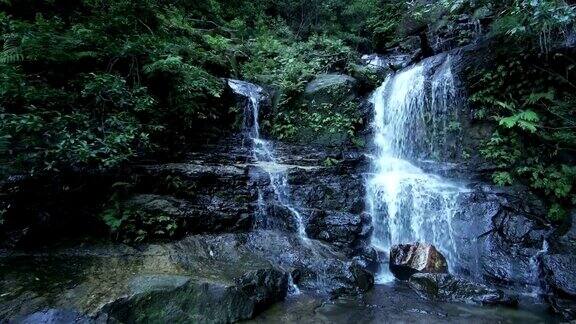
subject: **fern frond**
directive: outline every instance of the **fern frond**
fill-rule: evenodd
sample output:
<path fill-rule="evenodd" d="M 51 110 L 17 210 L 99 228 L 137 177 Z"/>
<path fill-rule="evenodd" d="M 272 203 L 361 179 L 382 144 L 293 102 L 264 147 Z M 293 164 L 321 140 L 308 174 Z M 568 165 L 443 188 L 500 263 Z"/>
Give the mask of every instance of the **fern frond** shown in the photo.
<path fill-rule="evenodd" d="M 538 123 L 540 119 L 537 113 L 531 110 L 526 110 L 518 113 L 512 116 L 501 118 L 498 125 L 508 128 L 518 127 L 526 131 L 533 133 L 537 131 Z"/>
<path fill-rule="evenodd" d="M 0 64 L 5 64 L 16 63 L 24 60 L 24 57 L 21 51 L 20 45 L 17 39 L 14 35 L 9 34 L 4 36 L 4 41 L 2 50 L 0 53 Z"/>

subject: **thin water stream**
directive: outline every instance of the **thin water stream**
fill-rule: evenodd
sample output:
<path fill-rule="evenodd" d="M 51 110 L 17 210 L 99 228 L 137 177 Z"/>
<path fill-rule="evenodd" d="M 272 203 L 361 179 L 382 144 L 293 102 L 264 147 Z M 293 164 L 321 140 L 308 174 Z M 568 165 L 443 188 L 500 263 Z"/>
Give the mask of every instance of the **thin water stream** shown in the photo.
<path fill-rule="evenodd" d="M 270 185 L 274 192 L 278 203 L 290 211 L 293 216 L 297 226 L 298 235 L 306 242 L 307 238 L 303 218 L 301 214 L 291 202 L 286 171 L 287 167 L 279 163 L 272 143 L 260 137 L 259 112 L 260 104 L 263 99 L 264 91 L 261 87 L 247 82 L 236 80 L 228 80 L 228 83 L 234 92 L 249 99 L 249 103 L 244 106 L 244 123 L 243 128 L 249 138 L 252 142 L 252 149 L 253 157 L 257 165 L 261 165 L 263 170 L 268 173 L 270 180 Z"/>

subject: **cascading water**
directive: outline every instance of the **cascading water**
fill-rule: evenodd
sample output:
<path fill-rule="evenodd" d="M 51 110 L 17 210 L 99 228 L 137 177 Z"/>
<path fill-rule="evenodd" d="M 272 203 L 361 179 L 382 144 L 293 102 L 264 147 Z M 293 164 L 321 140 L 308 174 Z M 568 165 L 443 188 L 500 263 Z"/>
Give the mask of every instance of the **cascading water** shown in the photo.
<path fill-rule="evenodd" d="M 533 297 L 538 299 L 544 292 L 542 288 L 540 279 L 541 275 L 540 265 L 541 259 L 544 254 L 548 253 L 549 247 L 548 241 L 544 238 L 541 249 L 533 256 L 529 259 L 529 266 L 532 284 L 530 293 L 528 294 Z"/>
<path fill-rule="evenodd" d="M 421 159 L 436 158 L 446 151 L 446 130 L 453 117 L 456 89 L 448 57 L 431 77 L 426 62 L 389 76 L 372 96 L 375 111 L 373 127 L 374 133 L 375 156 L 373 162 L 373 174 L 367 181 L 367 202 L 374 221 L 374 229 L 372 243 L 378 248 L 387 251 L 395 244 L 417 242 L 425 242 L 433 244 L 443 252 L 450 265 L 457 261 L 458 251 L 454 238 L 451 221 L 457 210 L 457 197 L 465 188 L 436 175 L 425 172 L 415 164 Z M 386 269 L 380 276 L 380 281 L 386 281 L 392 278 Z"/>
<path fill-rule="evenodd" d="M 264 91 L 261 87 L 247 82 L 229 79 L 228 84 L 235 93 L 240 95 L 249 99 L 248 104 L 244 108 L 244 123 L 243 128 L 246 133 L 248 138 L 252 141 L 252 149 L 253 157 L 257 164 L 268 173 L 270 180 L 270 185 L 276 197 L 277 202 L 291 212 L 295 220 L 299 236 L 305 241 L 307 240 L 305 229 L 302 216 L 298 210 L 294 207 L 290 200 L 286 170 L 287 168 L 278 162 L 276 156 L 275 151 L 271 143 L 261 138 L 260 134 L 259 117 L 259 110 Z M 264 204 L 262 194 L 263 193 L 259 193 L 259 201 L 260 213 L 263 213 Z"/>
<path fill-rule="evenodd" d="M 267 172 L 270 179 L 270 185 L 274 193 L 279 204 L 288 209 L 294 217 L 296 222 L 298 234 L 303 242 L 308 242 L 303 221 L 302 216 L 290 202 L 286 170 L 286 167 L 278 163 L 276 157 L 274 149 L 271 143 L 265 140 L 260 137 L 259 118 L 259 110 L 264 91 L 261 87 L 244 81 L 228 79 L 228 84 L 235 93 L 249 99 L 249 101 L 244 107 L 244 119 L 243 130 L 247 133 L 247 137 L 252 141 L 252 153 L 257 165 Z M 291 275 L 289 277 L 289 294 L 296 295 L 300 294 L 299 287 L 295 284 Z M 259 214 L 265 214 L 265 204 L 262 192 L 258 192 L 258 198 Z"/>

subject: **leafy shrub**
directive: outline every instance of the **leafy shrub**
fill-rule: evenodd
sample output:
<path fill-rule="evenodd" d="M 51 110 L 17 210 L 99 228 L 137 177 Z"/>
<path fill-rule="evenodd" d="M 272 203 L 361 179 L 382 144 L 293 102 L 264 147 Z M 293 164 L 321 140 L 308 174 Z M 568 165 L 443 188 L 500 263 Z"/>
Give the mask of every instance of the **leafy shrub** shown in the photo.
<path fill-rule="evenodd" d="M 313 36 L 307 42 L 287 43 L 282 41 L 268 33 L 258 37 L 246 46 L 252 59 L 242 65 L 242 72 L 245 77 L 258 83 L 274 86 L 280 90 L 280 106 L 288 106 L 293 104 L 298 95 L 304 91 L 306 83 L 318 74 L 345 68 L 352 57 L 352 50 L 339 40 L 321 36 Z"/>
<path fill-rule="evenodd" d="M 223 91 L 223 84 L 208 68 L 220 69 L 228 63 L 227 49 L 230 40 L 219 34 L 218 28 L 212 33 L 200 32 L 182 5 L 159 4 L 150 0 L 105 2 L 86 0 L 80 2 L 78 8 L 56 7 L 49 3 L 25 10 L 39 13 L 27 19 L 20 16 L 23 4 L 16 2 L 6 2 L 7 11 L 0 14 L 0 27 L 3 35 L 0 59 L 0 138 L 8 140 L 9 167 L 15 171 L 28 173 L 51 172 L 82 168 L 111 169 L 158 149 L 170 142 L 170 136 L 181 137 L 191 131 L 198 131 L 207 119 L 216 120 L 223 114 L 214 103 Z"/>
<path fill-rule="evenodd" d="M 561 0 L 531 1 L 527 0 L 518 0 L 511 3 L 504 7 L 499 15 L 491 27 L 493 34 L 522 42 L 532 42 L 536 41 L 542 53 L 548 53 L 551 49 L 552 43 L 555 41 L 552 36 L 559 34 L 569 28 L 573 28 L 572 24 L 576 18 L 576 7 Z"/>
<path fill-rule="evenodd" d="M 481 154 L 499 169 L 493 175 L 494 183 L 501 185 L 510 185 L 518 182 L 527 184 L 547 198 L 549 205 L 549 219 L 556 221 L 567 215 L 567 209 L 576 204 L 576 168 L 569 157 L 576 149 L 576 117 L 572 108 L 576 103 L 572 93 L 576 88 L 568 81 L 574 72 L 574 62 L 564 63 L 562 54 L 555 56 L 554 60 L 548 61 L 539 56 L 526 55 L 511 57 L 508 52 L 506 57 L 497 57 L 498 66 L 473 73 L 473 92 L 470 99 L 477 109 L 475 118 L 497 122 L 499 127 L 481 149 Z"/>
<path fill-rule="evenodd" d="M 101 212 L 100 217 L 109 228 L 110 232 L 114 239 L 128 244 L 154 240 L 174 238 L 179 232 L 182 225 L 176 219 L 165 214 L 153 214 L 149 212 L 132 208 L 127 208 L 116 205 Z"/>

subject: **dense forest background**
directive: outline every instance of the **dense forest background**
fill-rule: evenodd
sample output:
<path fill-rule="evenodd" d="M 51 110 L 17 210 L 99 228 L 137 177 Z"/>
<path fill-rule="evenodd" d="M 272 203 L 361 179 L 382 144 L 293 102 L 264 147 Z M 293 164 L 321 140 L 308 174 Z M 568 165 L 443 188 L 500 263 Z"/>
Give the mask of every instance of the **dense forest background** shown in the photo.
<path fill-rule="evenodd" d="M 360 63 L 361 54 L 411 50 L 407 37 L 432 32 L 450 36 L 452 42 L 463 46 L 477 39 L 490 43 L 491 61 L 484 68 L 469 71 L 470 104 L 474 106 L 474 118 L 494 125 L 496 131 L 482 144 L 481 155 L 495 166 L 491 180 L 500 185 L 525 184 L 547 199 L 549 221 L 562 221 L 576 202 L 576 58 L 561 45 L 573 34 L 576 11 L 573 3 L 557 0 L 459 0 L 447 1 L 333 0 L 240 1 L 232 0 L 112 0 L 1 0 L 0 5 L 0 26 L 2 34 L 0 58 L 0 144 L 3 178 L 16 175 L 53 178 L 68 174 L 100 174 L 118 172 L 132 163 L 149 159 L 171 158 L 186 152 L 190 147 L 216 139 L 238 128 L 242 118 L 228 97 L 223 78 L 238 78 L 268 86 L 276 92 L 272 117 L 264 121 L 263 126 L 271 137 L 282 140 L 305 143 L 312 133 L 345 132 L 349 144 L 361 147 L 365 145 L 359 133 L 366 123 L 355 103 L 346 100 L 309 108 L 299 100 L 307 83 L 316 75 L 329 72 L 341 72 L 357 77 L 367 95 L 384 77 Z M 435 54 L 431 48 L 422 45 L 418 59 Z M 463 19 L 475 22 L 474 29 L 457 28 Z"/>

